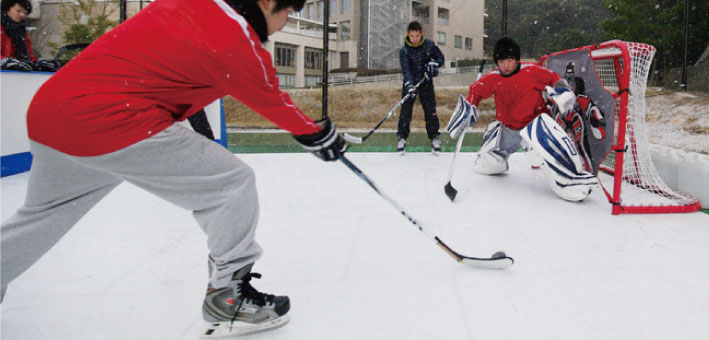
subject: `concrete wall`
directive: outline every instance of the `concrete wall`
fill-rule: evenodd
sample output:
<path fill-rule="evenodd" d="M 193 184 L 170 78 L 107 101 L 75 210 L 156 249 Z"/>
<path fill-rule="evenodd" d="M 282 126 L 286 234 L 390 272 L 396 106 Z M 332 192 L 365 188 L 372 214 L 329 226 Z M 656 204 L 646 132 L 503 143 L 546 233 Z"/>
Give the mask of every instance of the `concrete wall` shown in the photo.
<path fill-rule="evenodd" d="M 651 144 L 651 157 L 659 175 L 669 187 L 683 193 L 688 194 L 698 199 L 704 209 L 709 208 L 709 155 L 683 151 L 663 146 Z"/>

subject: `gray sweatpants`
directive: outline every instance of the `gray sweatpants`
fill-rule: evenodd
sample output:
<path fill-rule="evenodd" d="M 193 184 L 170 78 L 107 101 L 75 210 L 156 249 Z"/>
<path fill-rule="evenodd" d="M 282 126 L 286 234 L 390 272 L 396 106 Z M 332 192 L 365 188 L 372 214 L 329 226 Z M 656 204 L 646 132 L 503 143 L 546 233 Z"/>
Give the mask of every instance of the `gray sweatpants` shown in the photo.
<path fill-rule="evenodd" d="M 91 208 L 124 180 L 183 208 L 193 211 L 193 216 L 207 235 L 209 252 L 216 266 L 209 283 L 216 288 L 225 287 L 234 272 L 260 257 L 262 250 L 254 240 L 258 216 L 258 201 L 253 170 L 223 147 L 176 123 L 154 136 L 112 153 L 91 157 L 70 156 L 33 141 L 30 146 L 33 158 L 24 205 L 1 226 L 1 276 L 3 293 L 8 284 L 24 272 L 60 240 Z"/>

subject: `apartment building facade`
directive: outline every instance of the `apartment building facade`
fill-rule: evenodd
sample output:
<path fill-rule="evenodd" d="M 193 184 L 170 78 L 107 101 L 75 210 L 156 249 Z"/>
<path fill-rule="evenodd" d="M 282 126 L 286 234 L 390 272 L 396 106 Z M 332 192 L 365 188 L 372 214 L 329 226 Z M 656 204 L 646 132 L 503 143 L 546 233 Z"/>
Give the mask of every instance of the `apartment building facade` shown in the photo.
<path fill-rule="evenodd" d="M 403 44 L 407 24 L 413 20 L 419 21 L 424 28 L 424 36 L 437 42 L 446 58 L 446 67 L 455 67 L 461 59 L 483 59 L 484 19 L 484 0 L 328 0 L 329 4 L 329 69 L 350 69 L 354 68 L 386 70 L 400 69 L 398 50 Z M 307 0 L 302 10 L 292 15 L 283 31 L 273 35 L 265 46 L 274 56 L 274 61 L 283 86 L 314 86 L 320 79 L 322 65 L 311 56 L 322 56 L 322 38 L 325 0 Z"/>

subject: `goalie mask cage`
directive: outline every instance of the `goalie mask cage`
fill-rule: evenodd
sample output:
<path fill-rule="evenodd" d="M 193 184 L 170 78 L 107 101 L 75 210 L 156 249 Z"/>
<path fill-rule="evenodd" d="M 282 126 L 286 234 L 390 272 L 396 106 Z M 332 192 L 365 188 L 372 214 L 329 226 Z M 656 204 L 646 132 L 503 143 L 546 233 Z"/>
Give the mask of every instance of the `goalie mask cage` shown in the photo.
<path fill-rule="evenodd" d="M 645 94 L 650 66 L 656 50 L 653 46 L 647 44 L 612 40 L 603 43 L 555 53 L 543 57 L 539 63 L 545 66 L 550 56 L 587 49 L 603 88 L 613 96 L 615 102 L 614 133 L 611 149 L 599 166 L 599 181 L 612 207 L 612 214 L 631 213 L 654 213 L 693 212 L 702 208 L 697 199 L 673 190 L 667 186 L 659 175 L 652 161 L 645 120 L 646 112 Z"/>

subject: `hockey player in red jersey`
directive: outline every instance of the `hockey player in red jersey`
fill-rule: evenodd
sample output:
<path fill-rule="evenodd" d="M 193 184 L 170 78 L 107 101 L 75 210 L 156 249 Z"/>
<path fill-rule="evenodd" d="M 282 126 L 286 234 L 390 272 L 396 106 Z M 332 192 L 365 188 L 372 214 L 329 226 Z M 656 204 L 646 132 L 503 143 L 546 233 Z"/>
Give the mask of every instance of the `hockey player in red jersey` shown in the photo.
<path fill-rule="evenodd" d="M 50 78 L 36 93 L 28 109 L 27 122 L 33 160 L 24 206 L 2 224 L 2 291 L 4 296 L 8 284 L 35 263 L 99 201 L 124 180 L 190 211 L 208 237 L 210 276 L 203 308 L 206 325 L 202 336 L 207 338 L 255 332 L 284 325 L 288 321 L 289 297 L 261 293 L 252 287 L 250 281 L 261 276 L 250 271 L 263 251 L 254 239 L 259 210 L 253 170 L 223 147 L 176 123 L 185 119 L 219 97 L 231 95 L 294 136 L 306 149 L 325 161 L 334 161 L 344 149 L 344 142 L 329 119 L 313 123 L 280 89 L 270 54 L 262 47 L 262 42 L 285 25 L 290 12 L 300 10 L 306 0 L 157 0 L 128 20 L 102 36 Z"/>
<path fill-rule="evenodd" d="M 508 156 L 518 150 L 524 140 L 532 159 L 540 160 L 542 169 L 552 190 L 561 198 L 572 201 L 579 201 L 587 197 L 591 189 L 597 182 L 594 176 L 588 173 L 572 142 L 549 114 L 551 110 L 547 103 L 552 103 L 553 112 L 568 113 L 576 104 L 576 98 L 565 80 L 559 75 L 534 63 L 520 62 L 520 49 L 514 40 L 508 37 L 503 37 L 496 42 L 493 58 L 498 68 L 482 77 L 470 86 L 467 101 L 476 107 L 482 99 L 494 96 L 496 107 L 496 121 L 490 124 L 485 132 L 483 145 L 478 153 L 473 169 L 479 173 L 489 175 L 501 174 L 508 171 Z"/>

